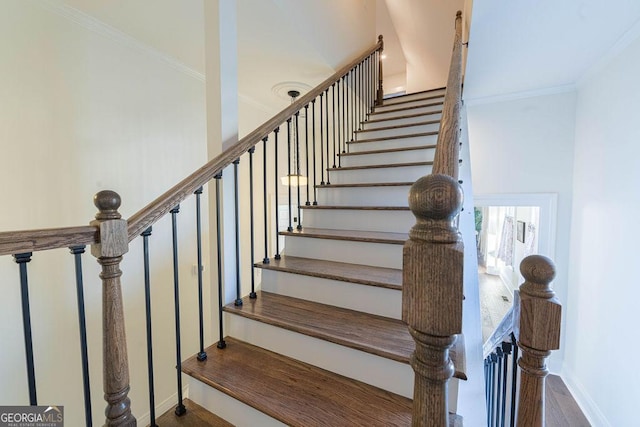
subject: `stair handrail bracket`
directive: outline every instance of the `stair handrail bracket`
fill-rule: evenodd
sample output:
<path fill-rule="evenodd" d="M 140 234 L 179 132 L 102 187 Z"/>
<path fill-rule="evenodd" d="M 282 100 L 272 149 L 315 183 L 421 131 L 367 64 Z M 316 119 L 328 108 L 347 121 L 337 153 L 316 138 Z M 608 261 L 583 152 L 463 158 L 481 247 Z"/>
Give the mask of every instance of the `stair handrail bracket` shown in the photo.
<path fill-rule="evenodd" d="M 462 238 L 455 225 L 454 220 L 461 210 L 463 197 L 461 188 L 455 179 L 446 175 L 439 174 L 425 176 L 414 183 L 410 190 L 409 205 L 417 220 L 403 249 L 403 275 L 402 318 L 407 324 L 417 346 L 410 360 L 415 373 L 412 426 L 437 425 L 448 425 L 448 396 L 447 385 L 455 370 L 449 356 L 449 350 L 455 342 L 456 336 L 462 332 L 463 271 L 464 253 Z"/>

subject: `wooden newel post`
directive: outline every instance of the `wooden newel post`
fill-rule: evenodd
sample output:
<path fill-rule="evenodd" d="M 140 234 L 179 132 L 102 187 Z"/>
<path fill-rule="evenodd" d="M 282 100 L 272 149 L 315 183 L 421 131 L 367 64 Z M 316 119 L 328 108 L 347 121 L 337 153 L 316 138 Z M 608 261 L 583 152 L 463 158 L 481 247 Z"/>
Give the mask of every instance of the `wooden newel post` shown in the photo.
<path fill-rule="evenodd" d="M 455 179 L 446 175 L 429 175 L 417 180 L 410 189 L 409 205 L 417 220 L 409 235 L 410 239 L 405 243 L 403 253 L 403 290 L 402 315 L 417 345 L 411 359 L 411 365 L 415 372 L 415 378 L 412 426 L 448 426 L 448 382 L 455 372 L 448 352 L 462 328 L 463 274 L 463 241 L 453 221 L 461 209 L 463 196 L 461 188 Z"/>
<path fill-rule="evenodd" d="M 521 382 L 519 394 L 519 405 L 517 421 L 518 426 L 536 427 L 545 426 L 545 378 L 548 372 L 545 362 L 551 351 L 559 348 L 561 313 L 561 306 L 549 284 L 555 276 L 555 266 L 551 260 L 541 255 L 533 255 L 524 259 L 520 265 L 520 270 L 526 281 L 520 286 L 520 301 L 516 309 L 514 330 L 522 355 L 518 362 L 521 369 Z"/>
<path fill-rule="evenodd" d="M 129 395 L 129 374 L 121 284 L 120 277 L 122 273 L 119 267 L 122 257 L 128 250 L 127 221 L 122 219 L 118 212 L 121 202 L 120 196 L 115 192 L 106 190 L 98 193 L 94 196 L 94 203 L 99 211 L 91 225 L 99 226 L 100 242 L 91 246 L 91 252 L 103 269 L 100 275 L 103 288 L 103 380 L 104 398 L 108 402 L 105 410 L 106 420 L 105 426 L 136 426 L 137 422 L 131 412 Z"/>
<path fill-rule="evenodd" d="M 383 89 L 383 66 L 382 55 L 384 46 L 383 37 L 382 35 L 378 35 L 378 40 L 380 44 L 380 48 L 378 56 L 378 86 L 376 96 L 376 103 L 375 101 L 376 106 L 381 106 L 383 103 L 383 98 L 384 94 Z"/>

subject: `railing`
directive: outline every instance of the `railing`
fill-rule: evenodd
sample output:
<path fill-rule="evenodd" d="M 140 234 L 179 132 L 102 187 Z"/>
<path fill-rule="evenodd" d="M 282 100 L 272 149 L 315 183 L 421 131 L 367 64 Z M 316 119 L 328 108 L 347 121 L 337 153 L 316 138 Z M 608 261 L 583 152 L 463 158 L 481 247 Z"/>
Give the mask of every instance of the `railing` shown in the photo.
<path fill-rule="evenodd" d="M 279 235 L 293 232 L 293 209 L 297 210 L 297 230 L 302 229 L 301 206 L 317 204 L 316 186 L 331 184 L 328 171 L 340 167 L 340 155 L 349 150 L 348 137 L 358 130 L 375 104 L 381 102 L 382 90 L 381 55 L 383 44 L 381 35 L 376 44 L 245 137 L 166 192 L 127 220 L 122 219 L 118 212 L 121 202 L 119 195 L 112 191 L 100 191 L 93 200 L 99 212 L 89 226 L 0 233 L 0 255 L 13 255 L 19 267 L 29 404 L 37 405 L 37 394 L 27 268 L 34 252 L 70 247 L 75 264 L 82 361 L 86 425 L 92 425 L 91 398 L 89 391 L 88 358 L 81 258 L 85 245 L 91 245 L 91 252 L 101 266 L 103 341 L 103 386 L 106 405 L 106 425 L 135 425 L 137 421 L 131 411 L 129 370 L 124 317 L 120 264 L 132 240 L 142 236 L 146 325 L 150 424 L 155 426 L 155 404 L 151 302 L 151 265 L 149 249 L 153 225 L 170 213 L 173 269 L 177 400 L 175 413 L 180 416 L 187 411 L 183 403 L 181 377 L 182 353 L 178 243 L 179 239 L 178 218 L 181 203 L 191 196 L 195 195 L 199 318 L 197 359 L 203 361 L 207 358 L 204 339 L 202 234 L 200 198 L 209 182 L 213 180 L 216 225 L 218 317 L 219 324 L 217 348 L 225 348 L 222 308 L 224 303 L 223 286 L 235 286 L 235 305 L 242 305 L 241 268 L 249 269 L 251 276 L 251 291 L 248 298 L 257 298 L 254 283 L 254 262 L 260 247 L 264 246 L 263 264 L 280 260 Z M 223 257 L 232 255 L 222 253 L 221 209 L 223 177 L 233 180 L 235 251 L 225 265 L 234 265 L 237 280 L 235 284 L 223 283 L 222 273 Z M 279 178 L 284 174 L 282 162 L 278 167 L 278 160 L 285 149 L 287 158 L 285 179 L 288 189 L 288 225 L 286 233 L 279 230 L 278 195 Z M 250 248 L 242 253 L 239 231 L 241 197 L 248 201 L 250 208 Z M 262 154 L 262 174 L 254 174 L 254 156 Z M 310 181 L 303 197 L 300 180 L 303 172 Z M 275 208 L 269 212 L 269 188 L 275 194 Z M 248 161 L 248 174 L 242 175 L 238 166 Z M 262 214 L 263 221 L 255 221 L 254 209 Z M 255 188 L 262 188 L 262 194 L 256 202 Z M 275 224 L 270 226 L 269 217 L 275 217 Z M 262 222 L 263 230 L 257 230 L 257 222 Z M 248 191 L 239 191 L 242 185 L 248 186 Z M 292 187 L 296 187 L 296 198 L 292 194 Z M 244 263 L 248 251 L 249 262 Z"/>
<path fill-rule="evenodd" d="M 520 270 L 525 280 L 516 294 L 513 307 L 507 314 L 484 346 L 485 387 L 487 407 L 487 425 L 491 427 L 496 426 L 532 426 L 537 427 L 545 425 L 545 378 L 548 373 L 545 362 L 551 350 L 559 348 L 561 307 L 549 285 L 555 275 L 555 267 L 552 261 L 544 256 L 533 255 L 524 259 L 520 265 Z M 522 352 L 522 358 L 518 358 L 519 352 Z"/>
<path fill-rule="evenodd" d="M 410 189 L 409 205 L 417 220 L 404 247 L 402 318 L 407 324 L 417 346 L 410 362 L 415 373 L 412 426 L 445 426 L 449 424 L 448 393 L 448 383 L 454 372 L 449 353 L 456 340 L 456 335 L 462 333 L 463 269 L 464 246 L 455 221 L 462 208 L 462 190 L 458 182 L 459 145 L 460 141 L 460 115 L 462 80 L 462 14 L 458 11 L 455 22 L 455 33 L 452 57 L 432 173 L 416 181 Z"/>

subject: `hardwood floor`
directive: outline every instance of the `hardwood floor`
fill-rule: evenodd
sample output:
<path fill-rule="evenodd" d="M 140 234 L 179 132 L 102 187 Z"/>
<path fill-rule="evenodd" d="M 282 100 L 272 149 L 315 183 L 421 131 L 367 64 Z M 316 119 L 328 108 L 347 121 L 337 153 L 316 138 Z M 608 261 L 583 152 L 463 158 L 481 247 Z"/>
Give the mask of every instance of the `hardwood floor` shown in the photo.
<path fill-rule="evenodd" d="M 555 375 L 549 375 L 546 380 L 546 419 L 548 427 L 588 427 L 591 425 L 586 418 L 560 377 Z"/>

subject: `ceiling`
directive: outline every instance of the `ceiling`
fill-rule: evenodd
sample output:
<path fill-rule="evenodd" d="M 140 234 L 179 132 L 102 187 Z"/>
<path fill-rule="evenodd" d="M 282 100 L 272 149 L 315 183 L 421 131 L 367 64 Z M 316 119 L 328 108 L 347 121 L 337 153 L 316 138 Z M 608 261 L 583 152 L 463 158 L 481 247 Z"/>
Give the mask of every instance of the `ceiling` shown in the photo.
<path fill-rule="evenodd" d="M 571 88 L 584 77 L 631 28 L 639 25 L 640 13 L 640 1 L 636 0 L 553 0 L 519 1 L 484 0 L 474 2 L 465 85 L 465 99 L 470 100 L 487 100 L 517 94 L 528 94 Z"/>
<path fill-rule="evenodd" d="M 449 60 L 453 22 L 456 10 L 463 8 L 465 0 L 238 0 L 238 83 L 241 96 L 266 110 L 277 111 L 287 103 L 270 90 L 278 83 L 293 81 L 313 86 L 376 40 L 376 32 L 385 34 L 385 75 L 406 73 L 409 92 L 444 85 Z M 486 99 L 520 93 L 527 93 L 574 85 L 633 27 L 640 25 L 640 0 L 538 0 L 534 2 L 506 2 L 499 0 L 481 0 L 474 3 L 464 96 L 469 100 Z M 172 57 L 199 73 L 204 74 L 204 21 L 202 0 L 42 0 L 50 3 L 67 5 L 91 16 Z"/>

